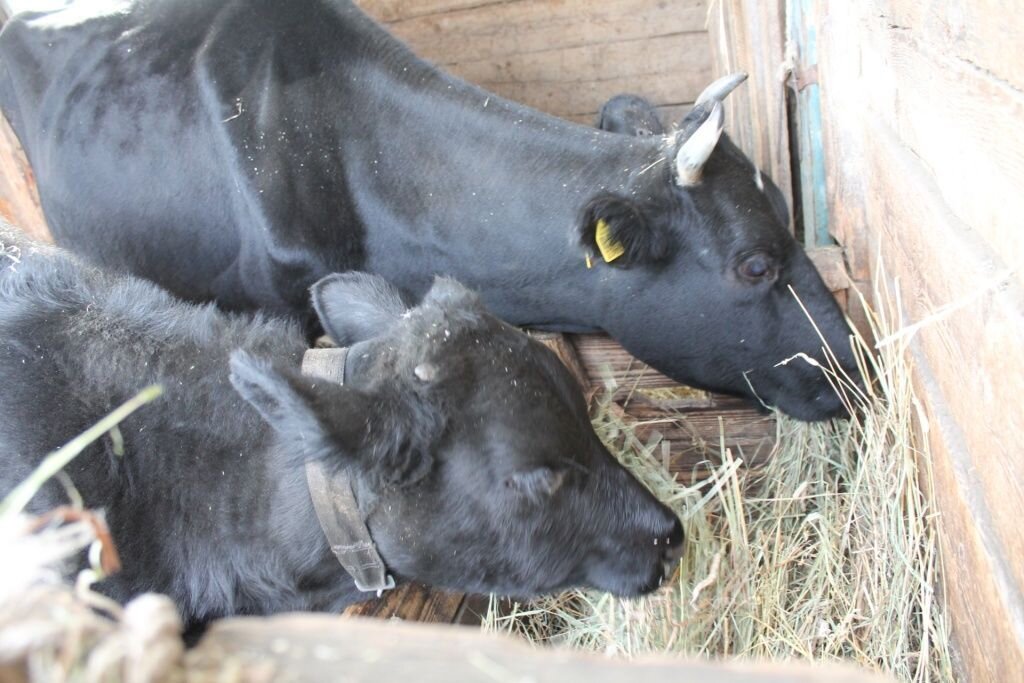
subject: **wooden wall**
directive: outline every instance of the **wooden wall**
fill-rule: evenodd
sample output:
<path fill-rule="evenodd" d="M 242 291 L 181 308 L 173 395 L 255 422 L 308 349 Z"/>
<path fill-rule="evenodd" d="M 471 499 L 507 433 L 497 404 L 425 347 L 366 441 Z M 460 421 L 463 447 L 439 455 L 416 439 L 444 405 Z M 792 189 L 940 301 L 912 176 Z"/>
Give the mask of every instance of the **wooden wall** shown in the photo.
<path fill-rule="evenodd" d="M 887 269 L 878 281 L 899 286 L 906 324 L 921 321 L 952 303 L 956 310 L 924 327 L 910 345 L 916 384 L 926 415 L 925 429 L 933 454 L 945 569 L 945 595 L 953 620 L 955 642 L 970 680 L 1024 681 L 1024 526 L 1018 517 L 1024 509 L 1024 344 L 1024 52 L 1024 24 L 1014 3 L 1003 0 L 951 0 L 937 4 L 908 0 L 867 0 L 857 3 L 817 1 L 819 79 L 822 95 L 828 195 L 832 224 L 857 280 L 869 280 L 881 262 Z"/>
<path fill-rule="evenodd" d="M 795 208 L 791 175 L 789 125 L 787 111 L 787 82 L 789 71 L 785 51 L 784 0 L 715 0 L 709 8 L 708 21 L 714 77 L 742 71 L 748 73 L 748 80 L 730 95 L 726 103 L 726 132 L 763 172 L 767 173 L 782 191 L 792 214 Z"/>
<path fill-rule="evenodd" d="M 676 122 L 711 79 L 711 58 L 706 28 L 707 0 L 489 0 L 356 0 L 361 7 L 383 23 L 417 53 L 457 75 L 508 98 L 581 123 L 593 123 L 601 104 L 614 94 L 630 91 L 648 98 L 661 108 L 663 117 Z"/>

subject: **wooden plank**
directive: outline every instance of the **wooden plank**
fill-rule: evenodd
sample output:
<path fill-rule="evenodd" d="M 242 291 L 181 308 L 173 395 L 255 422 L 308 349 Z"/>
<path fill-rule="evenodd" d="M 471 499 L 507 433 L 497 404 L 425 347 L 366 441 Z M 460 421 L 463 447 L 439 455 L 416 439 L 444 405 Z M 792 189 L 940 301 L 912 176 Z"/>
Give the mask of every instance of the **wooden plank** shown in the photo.
<path fill-rule="evenodd" d="M 851 281 L 845 264 L 843 249 L 837 246 L 824 246 L 806 250 L 808 255 L 818 271 L 829 290 L 834 293 L 842 292 L 850 287 Z"/>
<path fill-rule="evenodd" d="M 929 169 L 948 207 L 998 252 L 1003 266 L 1016 272 L 1018 282 L 1024 285 L 1024 240 L 1019 238 L 1024 210 L 1024 139 L 1020 127 L 1024 116 L 1024 91 L 951 55 L 946 43 L 919 37 L 919 31 L 892 25 L 890 19 L 873 15 L 861 21 L 869 41 L 861 47 L 863 59 L 858 65 L 864 92 L 870 92 L 870 110 L 891 123 L 902 143 L 918 155 Z M 1019 39 L 1024 38 L 1024 26 L 1014 29 Z"/>
<path fill-rule="evenodd" d="M 490 602 L 490 597 L 486 595 L 476 594 L 467 594 L 461 605 L 457 614 L 452 623 L 467 626 L 478 626 L 482 624 L 487 614 Z"/>
<path fill-rule="evenodd" d="M 461 62 L 447 66 L 452 73 L 505 97 L 563 117 L 597 112 L 602 104 L 613 95 L 623 92 L 643 93 L 656 104 L 693 101 L 712 78 L 706 56 L 708 48 L 706 33 L 654 37 L 646 40 L 553 49 L 517 55 L 513 58 Z"/>
<path fill-rule="evenodd" d="M 715 77 L 742 71 L 748 72 L 748 81 L 728 97 L 726 109 L 726 131 L 737 144 L 781 189 L 792 212 L 794 206 L 789 147 L 789 133 L 783 65 L 785 58 L 785 37 L 783 31 L 783 0 L 720 0 L 711 5 L 708 16 L 708 28 Z"/>
<path fill-rule="evenodd" d="M 638 388 L 672 388 L 678 386 L 676 382 L 629 354 L 615 341 L 606 335 L 572 335 L 571 338 L 592 381 L 596 384 L 603 384 L 606 379 L 613 379 L 620 386 L 628 390 Z M 705 392 L 695 392 L 692 397 L 694 407 L 708 407 L 711 401 Z"/>
<path fill-rule="evenodd" d="M 339 680 L 354 681 L 440 683 L 461 683 L 469 681 L 496 681 L 548 683 L 575 681 L 606 683 L 633 680 L 685 681 L 692 683 L 868 683 L 885 679 L 844 666 L 785 663 L 712 662 L 665 656 L 648 656 L 627 660 L 554 648 L 537 648 L 512 638 L 485 635 L 474 629 L 435 625 L 431 626 L 363 620 L 341 620 L 327 615 L 285 615 L 271 618 L 237 618 L 215 622 L 198 645 L 186 654 L 187 679 L 192 683 L 213 683 L 227 680 L 244 683 L 284 680 L 297 682 Z"/>
<path fill-rule="evenodd" d="M 744 400 L 691 388 L 679 384 L 633 357 L 616 342 L 605 335 L 572 335 L 572 340 L 593 384 L 600 385 L 613 378 L 616 386 L 610 399 L 619 405 L 622 418 L 634 427 L 634 432 L 641 441 L 647 442 L 657 434 L 668 447 L 668 469 L 692 481 L 706 476 L 710 469 L 719 465 L 723 449 L 730 448 L 736 457 L 742 457 L 748 467 L 758 467 L 770 453 L 776 441 L 776 423 L 774 416 L 761 413 Z"/>
<path fill-rule="evenodd" d="M 410 583 L 401 585 L 377 598 L 353 605 L 344 610 L 343 615 L 347 617 L 370 617 L 382 619 L 397 619 L 430 623 L 453 623 L 459 614 L 465 595 L 427 587 L 416 583 Z"/>
<path fill-rule="evenodd" d="M 420 56 L 445 66 L 474 61 L 494 61 L 508 57 L 574 47 L 597 46 L 626 41 L 641 41 L 668 35 L 705 32 L 706 0 L 675 0 L 669 3 L 646 0 L 603 0 L 600 4 L 582 0 L 519 0 L 514 2 L 480 3 L 423 13 L 419 2 L 407 2 L 405 10 L 399 10 L 393 2 L 382 8 L 388 18 L 388 29 L 407 42 Z M 359 4 L 372 16 L 380 16 L 376 2 L 365 0 Z"/>
<path fill-rule="evenodd" d="M 364 0 L 360 4 L 370 14 L 388 22 L 388 28 L 416 52 L 453 73 L 505 97 L 591 126 L 602 103 L 619 92 L 638 92 L 658 105 L 677 108 L 693 100 L 710 80 L 710 61 L 705 26 L 706 0 L 611 0 L 597 4 L 581 0 L 528 0 L 470 3 L 459 0 L 429 0 L 425 3 L 390 0 Z"/>
<path fill-rule="evenodd" d="M 4 118 L 0 115 L 0 217 L 22 230 L 34 239 L 46 242 L 52 241 L 43 213 L 35 182 L 35 177 L 15 133 Z"/>
<path fill-rule="evenodd" d="M 890 26 L 911 32 L 918 38 L 970 68 L 998 80 L 1005 81 L 1018 91 L 1024 91 L 1024 57 L 1019 46 L 1024 36 L 1024 24 L 1010 19 L 1020 11 L 1020 5 L 1014 0 L 946 0 L 940 3 L 923 3 L 918 0 L 888 0 L 881 2 L 875 1 L 875 7 Z M 950 92 L 951 97 L 960 96 Z"/>
<path fill-rule="evenodd" d="M 1021 628 L 1020 600 L 1007 597 L 1019 589 L 1007 581 L 1006 562 L 1020 561 L 998 550 L 992 538 L 991 526 L 980 518 L 988 517 L 990 504 L 1000 501 L 983 501 L 969 471 L 975 466 L 958 425 L 952 417 L 936 377 L 931 371 L 923 351 L 916 350 L 915 390 L 928 416 L 928 441 L 933 464 L 933 498 L 939 511 L 939 543 L 942 560 L 941 597 L 952 620 L 952 643 L 958 656 L 956 663 L 964 681 L 1001 681 L 1024 680 L 1024 639 Z"/>
<path fill-rule="evenodd" d="M 641 441 L 647 443 L 657 433 L 663 442 L 668 444 L 668 468 L 670 472 L 678 473 L 684 481 L 696 481 L 706 478 L 710 471 L 722 465 L 722 453 L 727 449 L 749 469 L 759 469 L 770 456 L 777 441 L 777 425 L 774 416 L 762 414 L 753 408 L 736 406 L 707 410 L 667 411 L 663 407 L 632 404 L 625 409 L 625 416 L 636 424 L 634 432 Z"/>
<path fill-rule="evenodd" d="M 959 615 L 961 627 L 969 632 L 957 638 L 962 647 L 971 640 L 975 672 L 988 669 L 995 660 L 1003 663 L 993 671 L 1018 672 L 1004 680 L 1024 680 L 1024 563 L 1024 534 L 1017 511 L 1024 505 L 1024 455 L 1020 448 L 1024 424 L 1018 401 L 1024 390 L 1024 358 L 1019 341 L 1024 337 L 1024 301 L 1018 288 L 1009 286 L 974 299 L 953 315 L 924 329 L 918 336 L 919 354 L 935 375 L 936 394 L 929 402 L 930 419 L 946 421 L 949 425 L 931 436 L 937 450 L 949 459 L 937 465 L 943 529 L 956 553 L 945 558 L 950 587 L 963 592 Z M 993 278 L 995 255 L 986 255 L 972 240 L 971 230 L 949 214 L 936 187 L 927 185 L 927 174 L 908 150 L 899 155 L 898 141 L 877 125 L 867 134 L 872 171 L 881 185 L 900 189 L 881 196 L 877 206 L 868 206 L 867 218 L 881 229 L 887 265 L 900 280 L 909 322 L 922 320 L 942 304 L 963 300 Z M 969 524 L 980 543 L 972 549 L 965 536 Z M 1000 638 L 992 634 L 993 622 L 1006 624 Z M 957 445 L 944 439 L 955 430 Z M 984 588 L 991 581 L 996 588 Z"/>
<path fill-rule="evenodd" d="M 786 0 L 787 24 L 787 40 L 791 60 L 793 95 L 797 132 L 795 148 L 799 156 L 799 194 L 801 203 L 798 230 L 805 245 L 810 247 L 831 245 L 829 209 L 826 193 L 824 147 L 822 136 L 822 115 L 817 74 L 818 60 L 818 27 L 816 19 L 816 3 L 812 0 Z"/>
<path fill-rule="evenodd" d="M 962 219 L 955 194 L 931 160 L 937 158 L 931 146 L 945 142 L 930 138 L 926 148 L 914 147 L 943 128 L 924 107 L 923 92 L 951 77 L 966 78 L 950 60 L 913 45 L 907 31 L 859 5 L 830 4 L 822 29 L 822 77 L 830 156 L 829 179 L 833 216 L 844 235 L 860 236 L 860 253 L 853 256 L 870 272 L 870 259 L 878 253 L 901 288 L 907 322 L 924 319 L 941 305 L 964 300 L 961 309 L 921 330 L 912 347 L 917 366 L 915 376 L 928 417 L 941 527 L 947 601 L 953 620 L 953 631 L 968 677 L 977 680 L 1024 680 L 1024 565 L 1024 537 L 1015 513 L 1024 503 L 1024 459 L 1018 446 L 1024 436 L 1024 422 L 1017 406 L 1024 387 L 1024 359 L 1019 341 L 1024 335 L 1024 292 L 1013 278 L 987 292 L 982 289 L 1004 271 L 1008 254 L 1016 243 Z M 1015 203 L 999 193 L 1005 189 L 998 181 L 992 186 L 972 184 L 973 191 L 1011 214 Z M 998 90 L 976 90 L 978 111 L 1001 96 Z M 946 121 L 945 141 L 958 135 L 965 123 Z M 994 114 L 995 129 L 1002 129 L 1005 109 Z"/>

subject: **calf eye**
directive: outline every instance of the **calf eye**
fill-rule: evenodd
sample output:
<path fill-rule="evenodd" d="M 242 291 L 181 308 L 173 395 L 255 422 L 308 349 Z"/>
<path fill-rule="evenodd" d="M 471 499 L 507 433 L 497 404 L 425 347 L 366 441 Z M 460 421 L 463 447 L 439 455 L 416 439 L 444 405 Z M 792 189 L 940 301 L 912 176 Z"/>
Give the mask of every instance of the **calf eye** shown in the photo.
<path fill-rule="evenodd" d="M 776 271 L 773 261 L 768 255 L 761 253 L 755 253 L 743 259 L 738 266 L 738 272 L 745 279 L 753 281 L 757 281 L 774 278 Z"/>

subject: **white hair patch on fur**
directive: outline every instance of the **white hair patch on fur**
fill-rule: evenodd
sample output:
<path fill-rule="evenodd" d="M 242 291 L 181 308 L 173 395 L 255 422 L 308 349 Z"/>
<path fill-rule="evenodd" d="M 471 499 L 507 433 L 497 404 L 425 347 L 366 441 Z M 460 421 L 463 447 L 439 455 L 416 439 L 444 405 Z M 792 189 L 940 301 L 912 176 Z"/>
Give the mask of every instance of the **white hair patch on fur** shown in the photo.
<path fill-rule="evenodd" d="M 755 172 L 754 180 L 756 185 L 761 192 L 764 192 L 764 185 L 761 171 L 758 168 Z"/>

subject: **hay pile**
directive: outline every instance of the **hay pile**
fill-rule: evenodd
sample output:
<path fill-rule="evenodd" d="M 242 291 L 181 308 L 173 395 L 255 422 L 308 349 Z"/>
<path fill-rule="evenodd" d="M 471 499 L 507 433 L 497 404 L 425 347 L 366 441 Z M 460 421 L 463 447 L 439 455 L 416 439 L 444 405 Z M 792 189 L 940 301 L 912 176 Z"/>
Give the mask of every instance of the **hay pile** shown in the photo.
<path fill-rule="evenodd" d="M 834 375 L 835 384 L 860 413 L 850 421 L 810 425 L 779 417 L 778 446 L 763 471 L 751 472 L 742 468 L 741 454 L 723 451 L 721 464 L 706 480 L 689 487 L 676 482 L 661 465 L 657 439 L 642 444 L 616 411 L 602 405 L 594 424 L 605 441 L 646 485 L 680 514 L 689 537 L 684 558 L 668 589 L 639 600 L 620 600 L 598 592 L 578 591 L 503 610 L 493 600 L 484 629 L 516 634 L 536 643 L 551 643 L 627 657 L 648 653 L 673 653 L 714 658 L 846 660 L 905 681 L 953 681 L 946 620 L 939 610 L 937 534 L 927 486 L 931 479 L 927 452 L 912 428 L 919 411 L 904 353 L 906 337 L 888 335 L 882 320 L 874 318 L 875 336 L 897 341 L 870 353 L 863 340 L 858 340 L 859 358 L 878 380 L 865 394 Z"/>

